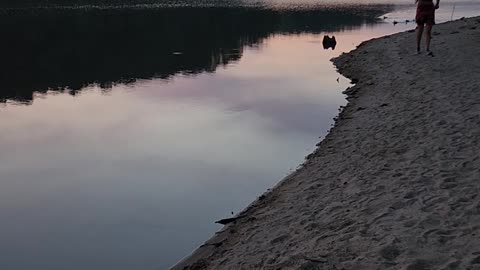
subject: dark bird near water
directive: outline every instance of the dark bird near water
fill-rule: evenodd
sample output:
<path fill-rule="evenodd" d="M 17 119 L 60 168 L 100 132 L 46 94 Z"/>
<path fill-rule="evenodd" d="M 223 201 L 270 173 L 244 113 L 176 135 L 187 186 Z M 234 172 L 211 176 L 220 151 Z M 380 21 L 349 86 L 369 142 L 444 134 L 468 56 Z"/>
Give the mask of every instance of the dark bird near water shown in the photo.
<path fill-rule="evenodd" d="M 326 50 L 330 48 L 333 50 L 335 49 L 337 43 L 336 40 L 335 36 L 330 37 L 327 35 L 325 35 L 322 42 L 323 46 L 324 49 Z"/>

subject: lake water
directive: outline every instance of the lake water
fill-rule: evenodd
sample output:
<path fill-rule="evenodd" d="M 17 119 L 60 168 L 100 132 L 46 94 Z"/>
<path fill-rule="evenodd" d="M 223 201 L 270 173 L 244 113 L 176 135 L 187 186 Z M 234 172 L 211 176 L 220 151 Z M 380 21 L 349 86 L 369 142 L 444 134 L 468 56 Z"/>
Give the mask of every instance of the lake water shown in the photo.
<path fill-rule="evenodd" d="M 336 72 L 329 59 L 353 48 L 363 40 L 413 28 L 404 21 L 413 17 L 412 6 L 392 6 L 389 0 L 367 5 L 338 5 L 327 1 L 320 5 L 315 2 L 265 1 L 232 4 L 216 1 L 195 6 L 141 5 L 132 7 L 28 8 L 3 9 L 1 18 L 0 76 L 0 269 L 11 270 L 38 269 L 60 270 L 71 269 L 166 269 L 189 253 L 220 228 L 214 221 L 235 214 L 298 166 L 329 129 L 340 106 L 346 103 L 341 92 L 351 83 Z M 479 5 L 456 3 L 454 18 L 474 15 Z M 338 43 L 334 50 L 322 48 L 323 34 L 335 35 Z M 438 15 L 438 21 L 450 20 L 451 6 L 447 3 Z M 402 22 L 394 26 L 392 20 Z"/>

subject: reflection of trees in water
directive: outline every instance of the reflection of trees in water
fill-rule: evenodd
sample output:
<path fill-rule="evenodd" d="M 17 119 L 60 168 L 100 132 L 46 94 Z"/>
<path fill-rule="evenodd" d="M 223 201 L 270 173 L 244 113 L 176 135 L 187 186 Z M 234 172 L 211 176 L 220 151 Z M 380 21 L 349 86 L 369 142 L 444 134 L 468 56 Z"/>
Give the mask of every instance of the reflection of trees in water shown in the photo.
<path fill-rule="evenodd" d="M 173 8 L 161 9 L 73 10 L 11 11 L 5 12 L 0 18 L 2 40 L 7 41 L 0 44 L 0 77 L 2 85 L 0 92 L 0 101 L 11 99 L 26 102 L 32 101 L 33 91 L 42 92 L 68 88 L 72 94 L 90 84 L 96 83 L 106 89 L 116 83 L 128 83 L 140 79 L 161 78 L 166 79 L 175 74 L 196 74 L 202 72 L 214 72 L 217 67 L 240 59 L 244 47 L 258 44 L 269 35 L 277 33 L 289 33 L 335 31 L 362 25 L 364 23 L 374 22 L 374 18 L 387 11 L 389 7 L 383 6 L 359 11 L 355 9 L 350 10 L 276 11 L 263 9 L 231 8 Z"/>
<path fill-rule="evenodd" d="M 6 27 L 1 30 L 3 37 L 7 36 L 9 41 L 6 48 L 1 48 L 2 60 L 0 66 L 4 92 L 7 88 L 9 93 L 1 93 L 4 98 L 30 100 L 33 91 L 68 87 L 75 91 L 80 89 L 91 83 L 97 83 L 105 87 L 117 82 L 130 82 L 136 79 L 165 78 L 180 72 L 191 74 L 207 71 L 212 73 L 218 65 L 223 65 L 240 58 L 243 47 L 257 42 L 271 32 L 270 25 L 264 22 L 269 17 L 250 15 L 241 10 L 225 13 L 220 10 L 204 10 L 200 13 L 190 9 L 170 9 L 157 11 L 145 10 L 141 11 L 125 10 L 113 11 L 105 10 L 75 11 L 61 12 L 53 11 L 32 15 L 9 16 L 3 23 Z M 249 33 L 250 26 L 243 22 L 250 16 L 249 22 L 256 25 L 255 31 Z"/>

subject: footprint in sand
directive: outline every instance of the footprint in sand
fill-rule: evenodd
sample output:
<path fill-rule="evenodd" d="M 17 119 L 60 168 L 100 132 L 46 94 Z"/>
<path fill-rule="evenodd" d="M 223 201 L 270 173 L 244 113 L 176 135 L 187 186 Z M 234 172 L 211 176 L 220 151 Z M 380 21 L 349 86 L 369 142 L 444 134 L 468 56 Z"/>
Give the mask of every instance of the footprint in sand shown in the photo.
<path fill-rule="evenodd" d="M 430 262 L 426 260 L 419 259 L 415 261 L 414 262 L 407 266 L 406 270 L 428 270 L 432 269 L 431 266 Z"/>

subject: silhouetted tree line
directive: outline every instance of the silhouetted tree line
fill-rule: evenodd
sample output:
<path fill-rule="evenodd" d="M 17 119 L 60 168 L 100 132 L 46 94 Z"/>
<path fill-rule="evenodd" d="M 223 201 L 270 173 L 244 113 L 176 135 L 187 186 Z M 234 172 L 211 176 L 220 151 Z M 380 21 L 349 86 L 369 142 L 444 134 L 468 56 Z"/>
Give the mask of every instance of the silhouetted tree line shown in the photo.
<path fill-rule="evenodd" d="M 34 92 L 44 92 L 48 90 L 63 91 L 67 89 L 73 94 L 88 85 L 95 83 L 107 88 L 116 83 L 129 83 L 138 79 L 167 78 L 178 73 L 193 74 L 204 72 L 214 72 L 219 65 L 225 65 L 241 58 L 244 47 L 258 44 L 270 35 L 277 33 L 289 33 L 337 31 L 362 25 L 364 23 L 374 22 L 374 18 L 388 11 L 389 6 L 380 6 L 360 12 L 354 9 L 348 10 L 279 11 L 263 9 L 243 8 L 187 8 L 135 9 L 97 9 L 85 10 L 81 9 L 61 10 L 54 9 L 30 10 L 4 10 L 0 18 L 0 34 L 2 38 L 0 45 L 0 102 L 11 99 L 23 102 L 31 101 Z"/>
<path fill-rule="evenodd" d="M 9 8 L 17 8 L 62 7 L 81 7 L 86 6 L 109 7 L 123 7 L 128 6 L 130 7 L 139 5 L 142 6 L 150 6 L 155 5 L 165 7 L 213 7 L 211 6 L 220 7 L 236 7 L 248 5 L 248 2 L 244 0 L 169 0 L 0 0 L 0 7 Z"/>

